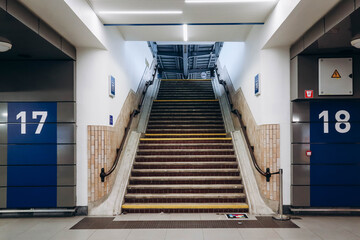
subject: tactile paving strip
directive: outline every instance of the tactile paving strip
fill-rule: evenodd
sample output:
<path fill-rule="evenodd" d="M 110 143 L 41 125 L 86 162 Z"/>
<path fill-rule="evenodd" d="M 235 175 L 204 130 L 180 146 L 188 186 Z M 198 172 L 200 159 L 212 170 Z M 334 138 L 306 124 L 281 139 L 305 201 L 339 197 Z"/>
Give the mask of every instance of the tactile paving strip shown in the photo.
<path fill-rule="evenodd" d="M 80 229 L 188 229 L 201 228 L 205 229 L 214 228 L 300 228 L 291 221 L 276 221 L 269 217 L 257 217 L 257 220 L 247 220 L 243 221 L 233 220 L 211 220 L 203 221 L 199 220 L 195 221 L 191 220 L 192 221 L 112 221 L 115 219 L 112 217 L 106 218 L 90 217 L 86 217 L 79 222 L 70 229 Z"/>

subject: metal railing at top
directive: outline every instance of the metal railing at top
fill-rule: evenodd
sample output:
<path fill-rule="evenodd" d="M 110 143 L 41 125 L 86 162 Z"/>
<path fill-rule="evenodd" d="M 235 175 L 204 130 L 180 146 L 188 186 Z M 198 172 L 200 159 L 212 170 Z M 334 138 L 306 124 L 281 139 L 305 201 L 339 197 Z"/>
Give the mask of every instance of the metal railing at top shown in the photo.
<path fill-rule="evenodd" d="M 153 72 L 152 77 L 152 79 L 146 82 L 138 105 L 138 108 L 133 110 L 130 116 L 129 122 L 125 128 L 124 134 L 116 155 L 115 160 L 113 164 L 109 170 L 105 172 L 104 168 L 101 169 L 100 177 L 102 182 L 106 181 L 105 180 L 105 177 L 109 176 L 116 168 L 120 158 L 123 149 L 129 132 L 130 131 L 132 122 L 135 117 L 140 113 L 148 88 L 153 84 L 155 79 L 158 66 L 156 65 Z"/>
<path fill-rule="evenodd" d="M 243 121 L 242 116 L 238 110 L 234 108 L 232 100 L 230 96 L 230 94 L 226 81 L 220 79 L 220 75 L 218 71 L 218 67 L 216 65 L 215 70 L 215 72 L 217 76 L 218 81 L 224 88 L 231 110 L 232 113 L 237 116 L 238 120 L 239 120 L 240 126 L 244 135 L 245 140 L 250 154 L 251 159 L 255 168 L 262 176 L 266 177 L 266 181 L 269 183 L 272 175 L 280 174 L 280 171 L 274 172 L 270 172 L 270 168 L 266 168 L 265 172 L 258 164 L 254 153 L 254 149 L 251 145 L 248 134 L 246 128 L 246 127 Z"/>

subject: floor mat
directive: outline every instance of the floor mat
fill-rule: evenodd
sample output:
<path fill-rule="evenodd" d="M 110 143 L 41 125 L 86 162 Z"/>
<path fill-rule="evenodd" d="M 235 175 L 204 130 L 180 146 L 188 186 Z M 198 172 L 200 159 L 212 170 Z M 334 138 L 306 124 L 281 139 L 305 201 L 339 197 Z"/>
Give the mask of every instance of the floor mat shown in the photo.
<path fill-rule="evenodd" d="M 204 228 L 202 229 L 211 228 L 300 228 L 291 221 L 277 221 L 269 217 L 257 217 L 256 216 L 257 220 L 236 221 L 232 220 L 197 220 L 175 221 L 171 220 L 167 221 L 112 221 L 115 219 L 112 217 L 86 217 L 71 228 L 75 230 L 78 229 L 177 229 Z"/>

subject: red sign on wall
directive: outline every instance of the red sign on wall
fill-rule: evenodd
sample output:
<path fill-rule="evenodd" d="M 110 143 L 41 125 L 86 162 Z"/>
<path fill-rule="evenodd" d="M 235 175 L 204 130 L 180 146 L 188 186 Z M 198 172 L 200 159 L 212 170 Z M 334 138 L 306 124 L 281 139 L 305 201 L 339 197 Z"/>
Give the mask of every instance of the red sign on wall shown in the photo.
<path fill-rule="evenodd" d="M 313 92 L 314 94 L 313 90 L 305 90 L 305 98 L 313 98 L 314 96 L 314 95 Z"/>

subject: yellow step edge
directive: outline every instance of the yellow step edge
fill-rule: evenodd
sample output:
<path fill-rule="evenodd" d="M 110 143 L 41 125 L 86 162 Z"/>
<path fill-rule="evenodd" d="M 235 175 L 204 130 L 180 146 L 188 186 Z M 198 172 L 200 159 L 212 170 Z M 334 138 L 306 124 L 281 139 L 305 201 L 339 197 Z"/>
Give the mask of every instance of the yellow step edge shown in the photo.
<path fill-rule="evenodd" d="M 165 141 L 182 140 L 180 141 L 186 140 L 184 141 L 189 140 L 232 140 L 232 138 L 140 138 L 141 141 Z"/>
<path fill-rule="evenodd" d="M 134 205 L 127 204 L 123 204 L 122 207 L 124 209 L 247 209 L 250 207 L 246 204 L 216 204 L 218 205 L 212 204 L 204 204 L 200 205 L 194 204 L 189 205 L 183 204 L 154 204 L 143 204 L 139 205 L 133 204 Z"/>
<path fill-rule="evenodd" d="M 213 135 L 218 136 L 225 136 L 228 134 L 224 133 L 208 133 L 194 134 L 188 133 L 190 134 L 145 134 L 145 136 L 191 136 L 189 135 L 194 136 L 215 136 Z"/>
<path fill-rule="evenodd" d="M 154 102 L 217 102 L 220 100 L 216 99 L 211 99 L 207 100 L 154 100 Z"/>
<path fill-rule="evenodd" d="M 211 79 L 161 79 L 161 81 L 211 81 Z"/>

